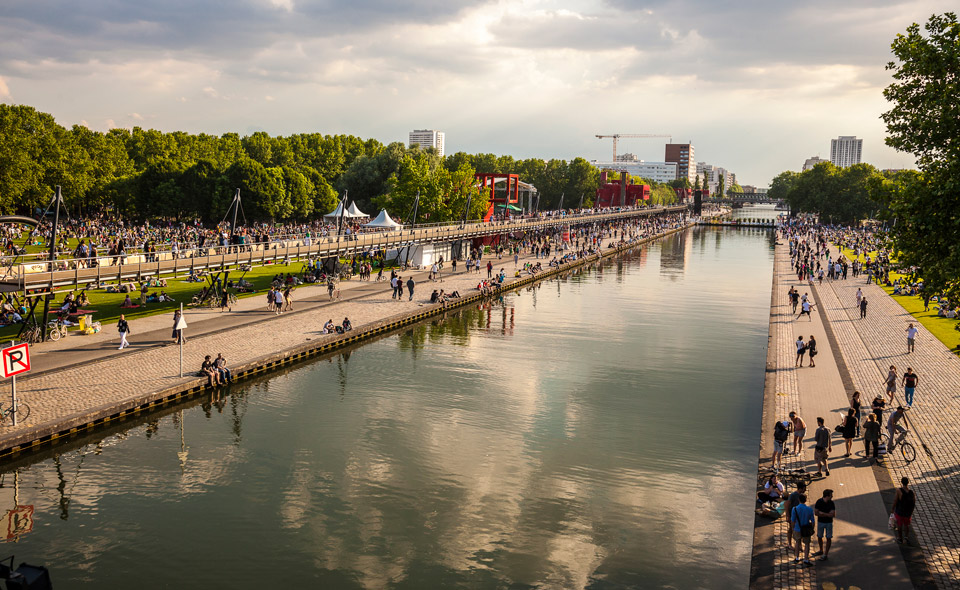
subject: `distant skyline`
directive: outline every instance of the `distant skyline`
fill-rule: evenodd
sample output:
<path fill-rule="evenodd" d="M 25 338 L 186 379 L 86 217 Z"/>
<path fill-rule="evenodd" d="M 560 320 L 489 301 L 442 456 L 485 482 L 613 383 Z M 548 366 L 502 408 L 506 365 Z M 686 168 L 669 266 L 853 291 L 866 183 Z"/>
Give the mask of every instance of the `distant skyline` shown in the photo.
<path fill-rule="evenodd" d="M 665 133 L 696 146 L 696 158 L 735 171 L 740 183 L 764 186 L 781 170 L 799 170 L 810 155 L 830 156 L 830 139 L 849 134 L 863 139 L 863 161 L 882 169 L 912 167 L 914 158 L 886 147 L 880 114 L 889 108 L 881 93 L 891 79 L 885 69 L 893 38 L 913 22 L 924 23 L 931 14 L 955 9 L 955 2 L 862 0 L 800 3 L 602 0 L 408 0 L 300 1 L 296 0 L 85 2 L 7 0 L 0 9 L 0 102 L 31 105 L 54 116 L 61 125 L 83 124 L 95 130 L 138 126 L 166 131 L 286 135 L 303 132 L 340 133 L 406 143 L 410 129 L 444 130 L 447 154 L 489 152 L 517 157 L 608 159 L 611 141 L 595 139 L 597 133 Z M 649 161 L 664 161 L 664 139 L 621 139 L 619 149 Z"/>

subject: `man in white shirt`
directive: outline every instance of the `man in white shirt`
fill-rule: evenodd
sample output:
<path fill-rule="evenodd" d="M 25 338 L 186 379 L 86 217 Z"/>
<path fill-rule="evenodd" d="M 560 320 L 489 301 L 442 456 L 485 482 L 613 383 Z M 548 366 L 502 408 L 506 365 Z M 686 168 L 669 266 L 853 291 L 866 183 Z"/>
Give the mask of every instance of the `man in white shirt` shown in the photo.
<path fill-rule="evenodd" d="M 913 323 L 910 323 L 906 329 L 908 353 L 912 353 L 914 350 L 915 338 L 919 331 L 914 325 Z"/>

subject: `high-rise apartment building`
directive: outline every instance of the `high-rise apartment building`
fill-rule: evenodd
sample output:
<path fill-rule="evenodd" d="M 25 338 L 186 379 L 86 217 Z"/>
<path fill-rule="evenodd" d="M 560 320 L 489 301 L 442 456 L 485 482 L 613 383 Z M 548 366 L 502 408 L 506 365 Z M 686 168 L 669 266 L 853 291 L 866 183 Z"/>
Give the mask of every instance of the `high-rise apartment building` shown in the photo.
<path fill-rule="evenodd" d="M 830 161 L 835 165 L 839 167 L 848 167 L 860 163 L 861 161 L 862 139 L 859 139 L 854 136 L 841 136 L 836 139 L 831 139 L 831 152 Z"/>
<path fill-rule="evenodd" d="M 812 170 L 811 169 L 818 164 L 829 161 L 830 160 L 823 159 L 818 156 L 813 156 L 813 157 L 806 159 L 803 166 L 802 171 Z"/>
<path fill-rule="evenodd" d="M 413 144 L 417 144 L 422 148 L 432 147 L 436 148 L 441 157 L 445 156 L 444 145 L 445 134 L 441 131 L 431 130 L 414 130 L 409 133 L 409 144 L 412 148 Z"/>
<path fill-rule="evenodd" d="M 686 144 L 666 144 L 665 149 L 665 161 L 669 163 L 677 163 L 677 179 L 681 179 L 686 178 L 690 183 L 692 187 L 695 183 L 696 163 L 693 144 L 688 143 Z"/>

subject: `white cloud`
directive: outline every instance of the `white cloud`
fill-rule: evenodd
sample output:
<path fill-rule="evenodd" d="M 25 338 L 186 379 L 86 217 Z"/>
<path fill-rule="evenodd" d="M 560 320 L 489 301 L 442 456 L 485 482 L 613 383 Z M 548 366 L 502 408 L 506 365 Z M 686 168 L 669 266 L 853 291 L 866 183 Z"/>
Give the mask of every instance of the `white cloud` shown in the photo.
<path fill-rule="evenodd" d="M 593 137 L 597 132 L 666 133 L 695 142 L 698 158 L 735 170 L 742 183 L 763 184 L 785 167 L 798 168 L 811 153 L 826 153 L 831 136 L 855 134 L 864 138 L 866 159 L 887 165 L 910 165 L 906 157 L 885 148 L 879 115 L 886 108 L 880 93 L 889 80 L 884 68 L 893 36 L 911 23 L 952 7 L 945 0 L 854 0 L 841 6 L 814 0 L 812 5 L 694 0 L 423 0 L 354 0 L 348 4 L 267 0 L 240 4 L 230 11 L 174 0 L 174 11 L 154 0 L 122 5 L 93 0 L 81 11 L 40 9 L 29 3 L 18 3 L 0 23 L 0 98 L 11 100 L 8 84 L 16 86 L 18 100 L 53 114 L 61 122 L 116 120 L 116 113 L 151 113 L 149 121 L 160 129 L 218 133 L 260 128 L 276 135 L 301 132 L 350 133 L 387 142 L 404 139 L 408 130 L 421 124 L 446 130 L 449 151 L 506 153 L 518 157 L 603 158 L 609 148 Z M 626 148 L 649 160 L 663 159 L 662 143 L 646 142 Z M 143 121 L 130 115 L 120 123 Z"/>

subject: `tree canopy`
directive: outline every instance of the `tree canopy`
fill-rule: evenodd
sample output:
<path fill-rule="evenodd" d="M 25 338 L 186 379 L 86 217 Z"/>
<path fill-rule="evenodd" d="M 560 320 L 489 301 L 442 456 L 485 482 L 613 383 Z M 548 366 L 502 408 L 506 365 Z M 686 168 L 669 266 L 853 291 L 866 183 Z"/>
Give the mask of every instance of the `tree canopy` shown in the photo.
<path fill-rule="evenodd" d="M 947 290 L 956 294 L 960 289 L 960 27 L 955 13 L 948 12 L 941 15 L 932 15 L 924 27 L 925 35 L 917 23 L 910 25 L 904 34 L 898 34 L 891 46 L 895 60 L 886 65 L 894 80 L 884 91 L 885 98 L 893 104 L 882 116 L 889 132 L 885 142 L 899 151 L 910 153 L 916 157 L 920 173 L 905 174 L 878 195 L 887 207 L 892 226 L 891 234 L 900 262 L 917 267 L 917 273 L 933 292 Z"/>

